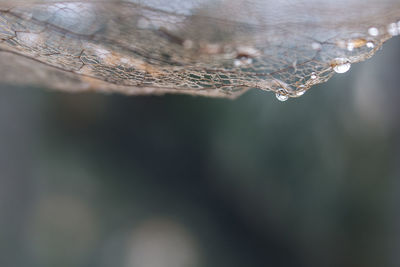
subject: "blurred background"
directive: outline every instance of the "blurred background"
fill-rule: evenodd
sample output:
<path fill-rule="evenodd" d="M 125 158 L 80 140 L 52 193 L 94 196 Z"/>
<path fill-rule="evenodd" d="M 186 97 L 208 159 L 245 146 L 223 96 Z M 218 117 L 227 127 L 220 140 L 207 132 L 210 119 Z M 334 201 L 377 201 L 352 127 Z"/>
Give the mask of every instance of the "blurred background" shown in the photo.
<path fill-rule="evenodd" d="M 326 84 L 313 88 L 302 97 L 281 104 L 272 93 L 252 90 L 235 101 L 175 95 L 147 97 L 129 97 L 120 95 L 84 94 L 70 94 L 36 88 L 27 88 L 5 85 L 0 87 L 0 266 L 9 267 L 29 266 L 86 267 L 158 267 L 267 266 L 298 267 L 343 266 L 354 267 L 399 266 L 400 230 L 398 205 L 400 198 L 399 98 L 400 40 L 390 40 L 373 59 L 353 66 L 349 73 L 336 76 Z"/>

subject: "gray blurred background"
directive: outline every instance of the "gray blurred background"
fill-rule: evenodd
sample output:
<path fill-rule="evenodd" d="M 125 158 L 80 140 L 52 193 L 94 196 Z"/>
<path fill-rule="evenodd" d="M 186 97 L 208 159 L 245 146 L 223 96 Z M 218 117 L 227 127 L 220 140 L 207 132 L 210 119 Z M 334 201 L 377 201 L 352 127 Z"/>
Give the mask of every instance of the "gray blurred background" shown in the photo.
<path fill-rule="evenodd" d="M 337 75 L 329 82 L 312 89 L 301 98 L 281 103 L 270 93 L 253 90 L 235 101 L 175 95 L 159 97 L 128 97 L 119 95 L 83 94 L 68 94 L 36 88 L 25 88 L 2 84 L 0 91 L 0 266 L 77 267 L 146 267 L 259 266 L 306 267 L 337 266 L 354 267 L 399 266 L 400 230 L 398 208 L 400 188 L 399 109 L 400 89 L 400 39 L 390 40 L 372 60 L 354 66 L 346 75 Z"/>

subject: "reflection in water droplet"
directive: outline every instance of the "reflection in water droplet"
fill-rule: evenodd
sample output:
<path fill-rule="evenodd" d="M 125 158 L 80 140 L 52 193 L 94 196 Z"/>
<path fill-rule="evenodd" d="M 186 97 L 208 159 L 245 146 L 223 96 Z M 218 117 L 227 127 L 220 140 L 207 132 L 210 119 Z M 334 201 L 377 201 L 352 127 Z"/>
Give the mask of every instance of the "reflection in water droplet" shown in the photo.
<path fill-rule="evenodd" d="M 367 47 L 373 49 L 371 48 L 375 48 L 375 44 L 371 41 L 369 43 L 368 41 L 366 45 Z"/>
<path fill-rule="evenodd" d="M 395 36 L 399 35 L 399 29 L 396 23 L 392 23 L 388 25 L 387 30 L 390 35 Z"/>
<path fill-rule="evenodd" d="M 315 72 L 311 73 L 310 79 L 311 78 L 313 80 L 317 79 L 317 76 Z"/>
<path fill-rule="evenodd" d="M 288 96 L 286 91 L 282 88 L 281 89 L 280 88 L 276 94 L 276 97 L 278 100 L 283 102 L 288 100 L 289 96 Z"/>
<path fill-rule="evenodd" d="M 349 51 L 353 51 L 355 47 L 355 44 L 353 42 L 349 42 L 347 45 L 347 50 Z"/>
<path fill-rule="evenodd" d="M 238 58 L 234 60 L 234 66 L 237 67 L 248 65 L 252 64 L 253 61 L 252 58 L 246 57 L 240 57 L 242 58 Z"/>
<path fill-rule="evenodd" d="M 333 68 L 336 73 L 344 73 L 348 71 L 351 67 L 351 64 L 348 59 L 344 58 L 336 58 L 331 64 Z"/>
<path fill-rule="evenodd" d="M 300 85 L 298 88 L 298 90 L 296 92 L 296 96 L 300 96 L 299 97 L 305 94 L 306 90 L 305 86 L 304 85 Z"/>
<path fill-rule="evenodd" d="M 376 27 L 372 27 L 368 29 L 368 31 L 369 35 L 373 36 L 377 36 L 379 35 L 379 31 Z"/>

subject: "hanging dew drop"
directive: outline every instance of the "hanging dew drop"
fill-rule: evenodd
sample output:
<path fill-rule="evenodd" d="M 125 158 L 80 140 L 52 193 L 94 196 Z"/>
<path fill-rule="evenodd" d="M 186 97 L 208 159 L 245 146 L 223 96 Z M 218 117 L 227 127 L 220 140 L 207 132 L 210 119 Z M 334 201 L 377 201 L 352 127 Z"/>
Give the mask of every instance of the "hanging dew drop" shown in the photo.
<path fill-rule="evenodd" d="M 345 73 L 351 68 L 351 64 L 350 63 L 346 63 L 344 64 L 338 65 L 334 67 L 334 71 L 337 73 Z"/>
<path fill-rule="evenodd" d="M 306 87 L 304 85 L 300 85 L 297 90 L 295 94 L 297 94 L 295 95 L 299 97 L 303 95 L 304 95 L 306 91 Z"/>
<path fill-rule="evenodd" d="M 287 101 L 289 97 L 287 95 L 283 95 L 279 93 L 276 93 L 276 97 L 279 101 L 283 102 Z"/>
<path fill-rule="evenodd" d="M 336 73 L 346 73 L 351 68 L 351 64 L 348 59 L 344 58 L 336 58 L 331 64 L 331 65 Z"/>
<path fill-rule="evenodd" d="M 289 96 L 288 96 L 286 91 L 282 88 L 277 91 L 279 92 L 276 92 L 276 97 L 279 101 L 283 102 L 288 100 Z"/>
<path fill-rule="evenodd" d="M 350 69 L 351 65 L 350 63 L 345 63 L 347 64 L 338 65 L 334 67 L 334 71 L 337 73 L 345 73 Z"/>

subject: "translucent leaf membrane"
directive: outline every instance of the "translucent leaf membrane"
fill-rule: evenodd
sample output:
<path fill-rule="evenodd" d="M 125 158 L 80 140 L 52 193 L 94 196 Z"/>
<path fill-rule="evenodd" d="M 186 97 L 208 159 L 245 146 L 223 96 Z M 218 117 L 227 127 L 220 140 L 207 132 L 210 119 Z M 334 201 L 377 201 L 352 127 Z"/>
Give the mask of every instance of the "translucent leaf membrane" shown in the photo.
<path fill-rule="evenodd" d="M 386 40 L 400 33 L 400 2 L 396 0 L 289 0 L 284 1 L 262 0 L 161 0 L 101 1 L 10 1 L 0 0 L 0 82 L 31 84 L 69 91 L 82 91 L 89 90 L 130 94 L 152 94 L 175 93 L 224 97 L 236 97 L 251 88 L 274 91 L 280 100 L 301 96 L 313 85 L 327 81 L 333 74 L 346 72 L 352 64 L 370 58 Z"/>

